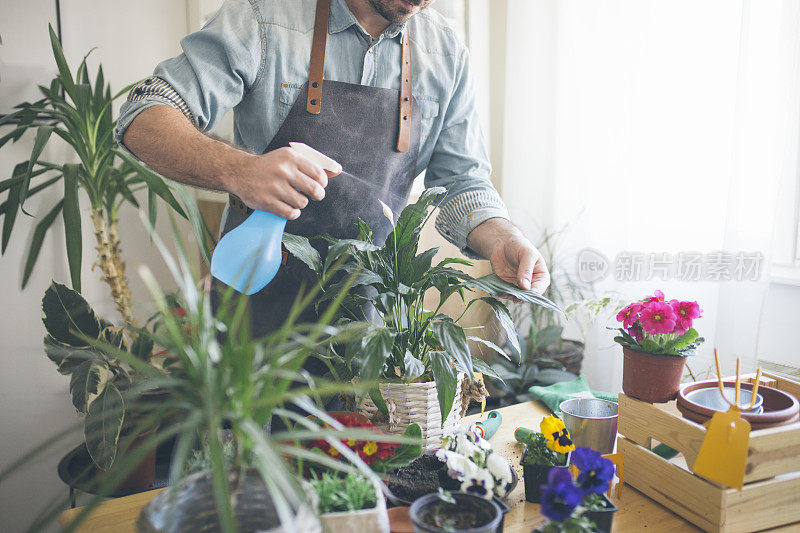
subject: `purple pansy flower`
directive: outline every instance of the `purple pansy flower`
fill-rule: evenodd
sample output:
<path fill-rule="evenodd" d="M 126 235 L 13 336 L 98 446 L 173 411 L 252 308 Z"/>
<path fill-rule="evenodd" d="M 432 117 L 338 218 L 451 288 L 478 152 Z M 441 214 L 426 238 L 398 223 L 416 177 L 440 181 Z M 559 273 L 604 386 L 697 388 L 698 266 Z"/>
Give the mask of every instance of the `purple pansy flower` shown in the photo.
<path fill-rule="evenodd" d="M 579 487 L 588 493 L 592 493 L 603 494 L 609 489 L 610 483 L 614 476 L 615 470 L 613 462 L 605 458 L 598 452 L 589 448 L 584 447 L 580 447 L 572 452 L 571 461 L 580 471 L 577 481 Z"/>
<path fill-rule="evenodd" d="M 581 490 L 573 484 L 572 476 L 568 470 L 561 468 L 554 468 L 550 470 L 548 477 L 548 484 L 541 487 L 542 496 L 541 501 L 541 513 L 552 521 L 560 521 L 569 518 L 578 504 L 580 504 L 583 498 L 583 494 Z"/>

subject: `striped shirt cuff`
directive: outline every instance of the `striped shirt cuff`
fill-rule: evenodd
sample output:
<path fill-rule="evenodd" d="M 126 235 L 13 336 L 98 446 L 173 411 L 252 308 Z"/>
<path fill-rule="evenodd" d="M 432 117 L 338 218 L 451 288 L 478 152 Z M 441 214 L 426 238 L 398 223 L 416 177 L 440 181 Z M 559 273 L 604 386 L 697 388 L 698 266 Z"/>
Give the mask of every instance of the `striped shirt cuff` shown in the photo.
<path fill-rule="evenodd" d="M 132 88 L 122 109 L 115 132 L 115 137 L 120 146 L 127 150 L 123 143 L 124 134 L 128 127 L 141 112 L 156 105 L 168 105 L 182 112 L 192 123 L 196 124 L 195 118 L 186 102 L 168 82 L 156 76 L 151 76 L 137 84 Z"/>
<path fill-rule="evenodd" d="M 494 189 L 484 189 L 486 190 L 471 191 L 460 194 L 451 198 L 440 207 L 440 211 L 435 222 L 435 226 L 439 233 L 456 246 L 467 256 L 474 259 L 482 258 L 467 247 L 467 237 L 470 232 L 485 221 L 494 218 L 510 219 L 505 205 Z"/>

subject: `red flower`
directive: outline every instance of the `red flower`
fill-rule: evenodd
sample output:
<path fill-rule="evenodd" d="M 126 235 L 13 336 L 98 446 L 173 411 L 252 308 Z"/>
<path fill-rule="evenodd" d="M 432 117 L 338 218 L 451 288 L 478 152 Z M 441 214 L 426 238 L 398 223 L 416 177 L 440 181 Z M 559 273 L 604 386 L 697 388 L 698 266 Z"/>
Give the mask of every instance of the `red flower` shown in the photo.
<path fill-rule="evenodd" d="M 639 318 L 639 313 L 643 306 L 640 302 L 633 302 L 618 313 L 616 317 L 617 321 L 622 322 L 625 329 L 631 328 Z"/>
<path fill-rule="evenodd" d="M 677 333 L 682 334 L 692 327 L 693 319 L 700 318 L 702 312 L 697 302 L 690 302 L 686 301 L 680 302 L 678 300 L 672 299 L 670 304 L 676 315 L 676 324 L 673 333 Z"/>
<path fill-rule="evenodd" d="M 664 302 L 665 300 L 665 296 L 663 292 L 659 290 L 655 290 L 654 295 L 650 297 L 648 297 L 646 301 L 649 302 Z"/>
<path fill-rule="evenodd" d="M 375 441 L 368 441 L 349 439 L 342 442 L 356 453 L 368 465 L 372 465 L 379 460 L 384 460 L 394 456 L 399 445 L 396 443 L 383 443 Z M 334 418 L 345 427 L 376 428 L 370 421 L 362 422 L 355 416 L 348 415 Z M 316 448 L 330 456 L 335 457 L 339 455 L 338 451 L 326 441 L 322 439 L 316 439 L 310 443 L 309 448 Z M 331 427 L 326 424 L 325 427 Z"/>
<path fill-rule="evenodd" d="M 675 328 L 677 316 L 671 305 L 664 302 L 652 300 L 645 304 L 640 315 L 640 319 L 644 332 L 651 334 L 667 334 L 672 333 Z"/>

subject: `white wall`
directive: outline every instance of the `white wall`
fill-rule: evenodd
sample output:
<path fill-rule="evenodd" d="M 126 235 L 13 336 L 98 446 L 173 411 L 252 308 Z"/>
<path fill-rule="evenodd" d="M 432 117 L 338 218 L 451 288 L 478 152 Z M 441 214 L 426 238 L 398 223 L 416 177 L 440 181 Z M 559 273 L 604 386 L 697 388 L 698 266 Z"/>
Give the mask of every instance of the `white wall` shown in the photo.
<path fill-rule="evenodd" d="M 59 219 L 45 242 L 37 265 L 26 291 L 20 292 L 21 266 L 35 221 L 20 214 L 9 248 L 0 260 L 0 292 L 3 296 L 0 343 L 0 469 L 55 431 L 77 421 L 68 396 L 68 378 L 60 376 L 40 348 L 44 332 L 40 318 L 40 300 L 51 279 L 69 283 L 64 250 L 63 227 Z M 65 54 L 73 69 L 91 47 L 100 47 L 91 55 L 90 72 L 102 61 L 107 79 L 118 89 L 151 73 L 157 61 L 179 53 L 179 40 L 186 32 L 186 9 L 183 1 L 138 0 L 134 3 L 117 0 L 61 0 Z M 59 443 L 57 450 L 43 457 L 0 486 L 0 522 L 4 531 L 22 531 L 54 496 L 67 496 L 66 486 L 56 477 L 56 464 L 62 454 L 81 442 L 81 434 L 75 434 Z M 0 66 L 18 72 L 28 64 L 46 62 L 50 56 L 46 14 L 52 0 L 0 1 L 0 34 L 4 43 L 0 48 Z M 156 266 L 156 275 L 166 284 L 168 280 L 163 269 L 158 267 L 157 256 L 133 208 L 122 213 L 121 239 L 135 301 L 147 301 L 147 294 L 136 273 L 136 266 L 144 261 Z M 117 320 L 107 287 L 99 281 L 98 271 L 90 271 L 95 258 L 88 213 L 84 208 L 83 287 L 86 298 L 105 316 Z M 8 145 L 0 151 L 0 178 L 9 178 L 13 165 L 28 158 L 32 142 L 29 136 L 13 146 Z M 43 193 L 28 204 L 31 213 L 39 214 L 54 203 L 53 196 Z M 64 149 L 48 149 L 47 157 L 64 161 Z M 158 232 L 169 237 L 168 220 L 163 211 Z M 0 109 L 17 102 L 1 102 Z M 50 82 L 47 77 L 30 82 Z"/>

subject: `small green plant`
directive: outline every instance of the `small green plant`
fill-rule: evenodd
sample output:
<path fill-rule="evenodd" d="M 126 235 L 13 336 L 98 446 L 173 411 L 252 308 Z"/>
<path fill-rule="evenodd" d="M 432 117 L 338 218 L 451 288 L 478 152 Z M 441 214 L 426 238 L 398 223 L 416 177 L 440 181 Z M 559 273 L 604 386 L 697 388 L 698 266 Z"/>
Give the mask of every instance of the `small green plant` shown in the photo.
<path fill-rule="evenodd" d="M 329 472 L 323 472 L 321 476 L 314 478 L 311 483 L 319 498 L 319 513 L 326 513 L 356 511 L 374 508 L 377 503 L 376 489 L 371 480 L 362 475 L 350 472 L 344 477 L 335 475 Z"/>
<path fill-rule="evenodd" d="M 473 304 L 480 302 L 490 307 L 512 342 L 515 354 L 519 354 L 512 318 L 506 306 L 498 297 L 509 295 L 546 309 L 561 311 L 556 305 L 536 292 L 523 290 L 493 274 L 476 279 L 450 265 L 471 265 L 466 259 L 447 258 L 434 265 L 432 261 L 439 249 L 434 247 L 418 254 L 421 229 L 430 218 L 433 205 L 445 189 L 440 187 L 424 190 L 417 202 L 406 207 L 395 222 L 392 212 L 384 205 L 384 213 L 392 222 L 393 230 L 382 243 L 376 243 L 371 229 L 359 219 L 359 239 L 336 239 L 326 235 L 321 237 L 329 244 L 325 261 L 307 239 L 286 233 L 283 239 L 288 251 L 311 268 L 321 284 L 331 278 L 330 268 L 340 260 L 344 261 L 344 270 L 353 274 L 353 289 L 346 294 L 341 306 L 340 319 L 342 323 L 366 321 L 364 307 L 375 307 L 380 321 L 360 339 L 326 360 L 337 381 L 349 381 L 356 378 L 365 382 L 383 381 L 405 383 L 435 381 L 443 422 L 452 408 L 458 384 L 457 373 L 462 372 L 471 380 L 475 371 L 496 375 L 490 366 L 471 355 L 467 340 L 480 342 L 504 355 L 504 351 L 491 342 L 475 336 L 468 336 L 458 322 Z M 464 313 L 454 318 L 439 312 L 446 301 L 456 293 L 466 303 Z M 430 312 L 423 307 L 424 294 L 431 289 L 438 290 L 440 297 L 437 307 Z M 375 386 L 370 392 L 371 399 L 385 415 L 388 411 L 379 389 Z M 318 305 L 338 294 L 343 281 L 323 292 Z M 477 290 L 486 292 L 490 296 L 477 296 L 468 301 L 466 294 Z M 368 286 L 369 291 L 357 290 Z"/>

